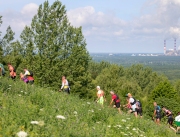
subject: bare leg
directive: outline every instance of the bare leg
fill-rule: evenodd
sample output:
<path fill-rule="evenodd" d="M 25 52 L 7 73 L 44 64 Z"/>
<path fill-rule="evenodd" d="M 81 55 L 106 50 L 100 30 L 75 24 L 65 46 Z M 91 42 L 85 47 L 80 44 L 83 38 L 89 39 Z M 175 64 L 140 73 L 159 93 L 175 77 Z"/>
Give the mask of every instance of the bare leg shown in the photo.
<path fill-rule="evenodd" d="M 121 110 L 119 109 L 121 108 L 117 108 L 119 113 L 122 114 Z"/>

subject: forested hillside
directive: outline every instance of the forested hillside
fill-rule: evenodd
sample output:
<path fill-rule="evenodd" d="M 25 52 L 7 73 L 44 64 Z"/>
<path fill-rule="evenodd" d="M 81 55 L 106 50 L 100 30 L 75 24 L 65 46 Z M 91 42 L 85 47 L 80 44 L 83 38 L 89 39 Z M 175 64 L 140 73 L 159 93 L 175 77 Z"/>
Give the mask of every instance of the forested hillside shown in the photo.
<path fill-rule="evenodd" d="M 0 49 L 0 62 L 4 65 L 6 72 L 5 77 L 1 77 L 1 92 L 1 105 L 3 108 L 0 113 L 3 114 L 3 121 L 1 125 L 4 125 L 3 130 L 7 127 L 6 120 L 12 126 L 9 131 L 5 130 L 6 134 L 15 135 L 15 128 L 18 129 L 18 126 L 24 126 L 24 128 L 34 132 L 33 134 L 43 134 L 45 130 L 49 136 L 55 126 L 61 127 L 62 130 L 69 128 L 72 124 L 74 129 L 72 135 L 78 136 L 79 134 L 75 134 L 74 132 L 84 127 L 83 136 L 85 136 L 85 131 L 88 134 L 94 133 L 96 137 L 100 135 L 93 132 L 94 126 L 92 125 L 96 122 L 105 120 L 105 125 L 102 129 L 97 126 L 98 130 L 104 135 L 118 133 L 120 132 L 113 128 L 114 133 L 108 129 L 107 125 L 115 122 L 116 118 L 123 120 L 124 116 L 116 116 L 115 112 L 111 113 L 111 109 L 107 113 L 104 109 L 102 113 L 97 113 L 98 110 L 94 104 L 92 108 L 88 106 L 88 110 L 97 109 L 95 115 L 88 112 L 84 113 L 85 109 L 77 108 L 81 115 L 88 115 L 89 117 L 81 123 L 81 119 L 77 119 L 70 114 L 83 102 L 86 104 L 87 100 L 95 101 L 96 97 L 96 86 L 99 85 L 104 91 L 108 102 L 111 97 L 108 91 L 113 90 L 119 95 L 122 104 L 126 104 L 126 94 L 131 93 L 134 97 L 142 102 L 143 106 L 143 113 L 145 118 L 151 119 L 153 111 L 153 102 L 156 101 L 160 105 L 167 106 L 175 115 L 179 111 L 180 97 L 180 80 L 176 80 L 172 84 L 166 76 L 158 74 L 148 67 L 138 64 L 127 67 L 102 61 L 98 63 L 93 61 L 92 60 L 86 48 L 86 41 L 82 33 L 82 28 L 73 27 L 69 22 L 66 13 L 65 7 L 60 1 L 56 1 L 51 5 L 46 1 L 41 5 L 40 5 L 36 15 L 33 18 L 30 26 L 26 26 L 20 36 L 19 40 L 14 39 L 15 32 L 8 26 L 6 36 L 1 36 Z M 35 127 L 27 123 L 31 120 L 43 120 L 48 123 L 48 119 L 56 116 L 59 112 L 69 116 L 68 121 L 64 122 L 63 125 L 55 120 L 51 120 L 50 124 L 41 131 L 41 127 Z M 72 96 L 75 95 L 84 101 L 76 102 L 73 98 L 67 96 L 60 96 L 60 94 L 54 91 L 58 91 L 61 85 L 61 77 L 65 74 L 70 84 L 71 91 Z M 24 67 L 33 71 L 35 80 L 34 87 L 26 86 L 23 82 L 18 80 L 20 72 L 23 72 Z M 10 63 L 16 68 L 17 77 L 15 82 L 6 79 L 9 75 L 7 64 Z M 154 130 L 148 129 L 148 127 L 140 130 L 148 132 L 147 136 L 151 135 Z M 11 113 L 19 107 L 20 111 L 15 114 Z M 168 134 L 169 130 L 168 131 L 162 130 L 162 135 Z M 3 22 L 3 17 L 0 16 L 0 26 Z M 38 110 L 42 108 L 45 108 L 46 113 Z M 19 120 L 14 121 L 14 117 L 10 118 L 15 115 Z M 22 111 L 23 116 L 22 118 L 18 118 L 20 115 Z M 81 127 L 75 127 L 78 122 Z M 23 98 L 19 98 L 18 95 L 22 96 L 23 93 Z M 28 109 L 23 112 L 26 107 L 26 103 Z M 10 115 L 7 119 L 4 115 Z M 68 131 L 62 131 L 66 135 Z M 149 126 L 153 127 L 152 121 Z M 105 107 L 110 103 L 106 102 Z M 50 126 L 55 122 L 54 127 Z M 66 105 L 66 100 L 70 104 Z M 100 118 L 101 114 L 103 114 L 103 118 Z M 146 120 L 143 124 L 148 124 Z M 9 112 L 6 108 L 10 108 Z M 32 114 L 32 118 L 28 116 Z M 36 117 L 36 112 L 39 115 Z M 17 104 L 14 103 L 18 100 Z M 113 118 L 110 117 L 114 114 Z M 14 85 L 12 87 L 8 85 Z M 58 132 L 57 128 L 55 132 Z M 13 84 L 8 84 L 13 82 Z M 4 107 L 6 111 L 4 112 Z M 159 130 L 163 128 L 162 126 Z"/>

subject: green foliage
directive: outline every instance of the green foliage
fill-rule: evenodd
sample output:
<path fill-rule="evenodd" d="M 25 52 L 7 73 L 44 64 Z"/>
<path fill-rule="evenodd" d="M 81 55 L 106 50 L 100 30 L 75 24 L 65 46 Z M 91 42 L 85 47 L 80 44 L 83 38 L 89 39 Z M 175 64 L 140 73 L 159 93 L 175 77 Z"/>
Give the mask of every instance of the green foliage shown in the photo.
<path fill-rule="evenodd" d="M 156 100 L 156 98 L 165 97 L 165 98 L 174 99 L 176 100 L 177 98 L 177 92 L 170 83 L 169 81 L 163 81 L 159 83 L 151 93 L 151 98 L 152 100 Z"/>
<path fill-rule="evenodd" d="M 97 136 L 109 137 L 138 136 L 143 136 L 150 137 L 154 136 L 158 137 L 169 136 L 175 136 L 174 132 L 172 131 L 164 125 L 159 126 L 155 125 L 152 121 L 145 119 L 136 119 L 134 116 L 126 114 L 122 115 L 119 115 L 116 109 L 105 107 L 103 108 L 94 103 L 90 101 L 80 99 L 76 96 L 72 94 L 68 95 L 62 93 L 56 92 L 54 90 L 46 88 L 41 88 L 34 86 L 27 85 L 22 82 L 14 81 L 6 79 L 1 79 L 0 84 L 0 104 L 1 108 L 0 110 L 1 116 L 0 125 L 0 134 L 3 136 L 16 136 L 17 132 L 22 131 L 27 132 L 28 136 L 56 136 L 54 137 L 63 136 L 65 137 L 70 136 L 86 137 Z M 58 115 L 63 115 L 66 119 L 59 119 L 55 117 Z M 38 121 L 38 124 L 31 124 L 32 121 Z"/>

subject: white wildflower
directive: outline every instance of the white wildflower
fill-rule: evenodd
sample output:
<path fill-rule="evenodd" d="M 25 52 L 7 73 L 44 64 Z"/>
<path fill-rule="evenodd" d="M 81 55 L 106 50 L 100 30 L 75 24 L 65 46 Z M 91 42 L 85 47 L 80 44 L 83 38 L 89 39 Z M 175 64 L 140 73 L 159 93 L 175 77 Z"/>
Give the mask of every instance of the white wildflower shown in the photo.
<path fill-rule="evenodd" d="M 128 136 L 128 134 L 123 134 L 126 136 Z"/>
<path fill-rule="evenodd" d="M 126 122 L 126 120 L 124 119 L 122 119 L 122 122 Z"/>
<path fill-rule="evenodd" d="M 17 133 L 17 136 L 20 137 L 25 137 L 29 134 L 25 133 L 27 132 L 21 131 Z"/>
<path fill-rule="evenodd" d="M 21 97 L 21 94 L 17 95 Z"/>
<path fill-rule="evenodd" d="M 31 121 L 31 124 L 39 124 L 39 122 L 37 121 Z"/>
<path fill-rule="evenodd" d="M 77 115 L 77 111 L 72 112 L 75 114 L 73 115 Z"/>
<path fill-rule="evenodd" d="M 111 126 L 112 125 L 108 125 L 109 129 Z"/>
<path fill-rule="evenodd" d="M 115 125 L 120 128 L 121 127 L 123 126 L 120 125 Z"/>
<path fill-rule="evenodd" d="M 131 129 L 135 131 L 137 129 L 135 128 Z"/>
<path fill-rule="evenodd" d="M 128 129 L 129 129 L 129 127 L 125 127 Z"/>
<path fill-rule="evenodd" d="M 23 92 L 26 94 L 27 94 L 27 92 Z"/>
<path fill-rule="evenodd" d="M 11 85 L 8 86 L 11 87 Z"/>
<path fill-rule="evenodd" d="M 61 119 L 67 119 L 65 117 L 61 115 L 57 115 L 56 118 Z"/>
<path fill-rule="evenodd" d="M 41 108 L 40 111 L 43 111 L 45 109 Z"/>
<path fill-rule="evenodd" d="M 142 134 L 139 136 L 144 136 Z"/>
<path fill-rule="evenodd" d="M 21 92 L 23 92 L 22 90 Z"/>
<path fill-rule="evenodd" d="M 40 126 L 44 126 L 44 121 L 39 121 L 38 125 Z"/>
<path fill-rule="evenodd" d="M 92 104 L 89 102 L 87 102 L 87 104 Z"/>
<path fill-rule="evenodd" d="M 100 122 L 95 122 L 98 124 L 100 124 Z"/>

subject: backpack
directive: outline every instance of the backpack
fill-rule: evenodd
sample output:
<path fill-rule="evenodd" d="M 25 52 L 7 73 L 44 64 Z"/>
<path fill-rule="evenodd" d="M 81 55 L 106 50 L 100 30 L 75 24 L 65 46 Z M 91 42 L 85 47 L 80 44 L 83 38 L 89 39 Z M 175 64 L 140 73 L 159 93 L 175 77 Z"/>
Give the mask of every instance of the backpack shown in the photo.
<path fill-rule="evenodd" d="M 119 99 L 120 102 L 119 96 L 116 94 L 115 93 L 116 99 L 114 99 L 114 103 L 115 102 Z"/>
<path fill-rule="evenodd" d="M 136 104 L 136 99 L 132 97 L 134 100 L 134 102 L 129 104 L 133 105 Z"/>
<path fill-rule="evenodd" d="M 142 105 L 140 101 L 137 101 L 138 105 L 137 103 L 138 107 L 142 108 Z"/>
<path fill-rule="evenodd" d="M 29 75 L 27 76 L 32 76 L 33 78 L 33 72 L 31 70 L 27 70 L 29 71 Z"/>

